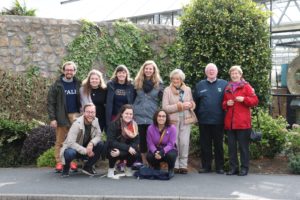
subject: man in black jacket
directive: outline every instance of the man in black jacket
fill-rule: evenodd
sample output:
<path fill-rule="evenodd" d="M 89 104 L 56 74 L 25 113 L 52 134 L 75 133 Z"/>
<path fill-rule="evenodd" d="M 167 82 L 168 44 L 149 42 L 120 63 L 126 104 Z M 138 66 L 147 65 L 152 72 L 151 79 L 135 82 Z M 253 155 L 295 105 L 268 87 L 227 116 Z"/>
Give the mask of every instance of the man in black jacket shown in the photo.
<path fill-rule="evenodd" d="M 50 122 L 50 126 L 56 129 L 55 155 L 56 163 L 56 171 L 61 172 L 63 167 L 60 158 L 60 150 L 69 130 L 72 123 L 76 118 L 79 114 L 81 105 L 80 104 L 80 97 L 79 90 L 81 83 L 79 80 L 74 77 L 76 73 L 77 68 L 74 62 L 70 61 L 64 63 L 62 67 L 62 74 L 57 80 L 50 88 L 48 94 L 48 111 Z M 77 166 L 76 163 L 71 163 L 71 170 L 77 170 Z"/>
<path fill-rule="evenodd" d="M 197 116 L 199 124 L 200 135 L 201 157 L 202 167 L 199 171 L 199 173 L 206 173 L 211 172 L 213 155 L 213 149 L 214 153 L 216 173 L 220 174 L 224 173 L 223 169 L 224 165 L 223 145 L 224 129 L 224 112 L 222 109 L 222 102 L 224 94 L 224 90 L 227 84 L 227 81 L 217 78 L 218 70 L 215 64 L 209 63 L 205 69 L 206 79 L 199 81 L 196 85 L 194 93 L 194 99 L 196 104 L 196 108 Z"/>

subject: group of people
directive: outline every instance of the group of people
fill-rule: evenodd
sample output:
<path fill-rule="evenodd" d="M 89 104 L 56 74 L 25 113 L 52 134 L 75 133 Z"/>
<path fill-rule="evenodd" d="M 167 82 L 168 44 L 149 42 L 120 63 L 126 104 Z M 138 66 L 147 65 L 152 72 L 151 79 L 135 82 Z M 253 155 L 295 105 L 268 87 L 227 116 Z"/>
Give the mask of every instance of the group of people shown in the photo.
<path fill-rule="evenodd" d="M 145 165 L 159 170 L 162 162 L 167 162 L 169 176 L 173 177 L 175 173 L 188 174 L 188 163 L 189 145 L 191 125 L 198 122 L 199 126 L 202 167 L 198 173 L 207 173 L 212 171 L 213 149 L 216 173 L 223 174 L 224 163 L 223 146 L 224 128 L 227 132 L 230 158 L 230 170 L 227 175 L 247 175 L 249 167 L 249 143 L 251 128 L 251 114 L 250 108 L 258 104 L 258 100 L 252 87 L 242 77 L 243 72 L 239 65 L 230 68 L 229 73 L 232 80 L 228 83 L 224 80 L 217 78 L 218 71 L 217 66 L 211 63 L 206 66 L 205 71 L 207 78 L 196 84 L 194 92 L 184 83 L 186 74 L 180 69 L 175 69 L 170 74 L 170 83 L 169 87 L 164 87 L 157 65 L 154 61 L 148 60 L 141 67 L 133 82 L 130 77 L 130 73 L 125 65 L 117 66 L 110 80 L 106 84 L 101 72 L 95 69 L 91 70 L 82 84 L 75 76 L 78 67 L 71 60 L 62 65 L 62 74 L 50 88 L 48 94 L 48 110 L 50 121 L 50 125 L 56 129 L 55 155 L 57 171 L 62 173 L 63 177 L 69 176 L 69 170 L 77 170 L 77 163 L 73 160 L 78 159 L 84 160 L 83 173 L 94 176 L 96 172 L 93 167 L 102 154 L 109 160 L 109 166 L 107 174 L 108 178 L 116 179 L 120 177 L 115 175 L 116 163 L 123 163 L 125 176 L 133 176 L 132 166 L 138 159 Z M 237 155 L 237 144 L 239 145 L 241 165 L 239 166 Z M 102 141 L 104 131 L 106 135 L 106 142 Z"/>

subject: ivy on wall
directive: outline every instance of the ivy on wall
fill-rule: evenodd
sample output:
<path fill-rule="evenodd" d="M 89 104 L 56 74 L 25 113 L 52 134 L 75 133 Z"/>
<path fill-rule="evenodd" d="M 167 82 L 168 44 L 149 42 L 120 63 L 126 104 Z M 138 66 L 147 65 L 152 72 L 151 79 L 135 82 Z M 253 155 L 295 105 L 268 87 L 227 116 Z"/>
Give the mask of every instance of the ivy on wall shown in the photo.
<path fill-rule="evenodd" d="M 136 74 L 139 68 L 145 60 L 153 59 L 154 55 L 153 50 L 149 47 L 150 36 L 142 33 L 142 31 L 133 24 L 126 21 L 117 21 L 112 24 L 113 29 L 108 30 L 108 27 L 100 27 L 93 23 L 83 20 L 82 25 L 81 34 L 70 43 L 68 47 L 68 55 L 63 59 L 64 61 L 71 60 L 79 65 L 77 75 L 80 79 L 84 79 L 91 69 L 99 67 L 94 65 L 101 63 L 104 67 L 106 71 L 106 74 L 109 78 L 117 65 L 123 64 L 127 66 L 132 75 Z"/>

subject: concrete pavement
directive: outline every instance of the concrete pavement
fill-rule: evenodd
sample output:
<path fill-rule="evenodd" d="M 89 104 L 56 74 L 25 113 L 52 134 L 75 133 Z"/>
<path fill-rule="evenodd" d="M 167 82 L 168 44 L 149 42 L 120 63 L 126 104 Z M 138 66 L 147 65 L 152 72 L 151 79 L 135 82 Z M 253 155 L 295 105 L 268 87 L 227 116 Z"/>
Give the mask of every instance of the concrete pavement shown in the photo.
<path fill-rule="evenodd" d="M 60 199 L 104 199 L 164 199 L 168 200 L 175 199 L 212 199 L 216 200 L 221 199 L 279 199 L 300 200 L 300 194 L 299 188 L 300 182 L 300 177 L 296 175 L 266 175 L 250 174 L 244 177 L 234 176 L 218 175 L 214 173 L 206 174 L 190 173 L 186 175 L 177 175 L 172 179 L 168 181 L 146 180 L 138 180 L 134 178 L 123 177 L 119 180 L 112 180 L 105 177 L 89 177 L 79 172 L 72 174 L 67 178 L 61 178 L 60 174 L 54 173 L 53 169 L 47 168 L 0 168 L 0 200 L 17 199 L 27 200 L 32 199 L 43 199 L 47 200 Z"/>

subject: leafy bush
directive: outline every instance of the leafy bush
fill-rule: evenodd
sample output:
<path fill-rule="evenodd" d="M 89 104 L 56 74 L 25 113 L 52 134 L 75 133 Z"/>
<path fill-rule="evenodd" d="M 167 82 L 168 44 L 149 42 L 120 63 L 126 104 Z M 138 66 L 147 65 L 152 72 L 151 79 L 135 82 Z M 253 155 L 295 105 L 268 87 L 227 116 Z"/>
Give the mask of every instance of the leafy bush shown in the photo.
<path fill-rule="evenodd" d="M 270 81 L 269 80 L 269 73 L 271 69 L 271 51 L 269 47 L 269 32 L 268 21 L 269 13 L 261 9 L 251 0 L 192 0 L 191 3 L 184 8 L 179 29 L 180 45 L 178 46 L 181 53 L 179 57 L 181 61 L 181 66 L 186 74 L 187 82 L 192 85 L 199 81 L 199 77 L 205 77 L 204 68 L 208 63 L 213 62 L 219 67 L 219 74 L 221 78 L 228 80 L 229 78 L 228 71 L 231 66 L 236 65 L 241 65 L 244 72 L 245 79 L 251 83 L 260 98 L 260 104 L 265 105 L 269 96 Z"/>
<path fill-rule="evenodd" d="M 290 157 L 289 160 L 289 161 L 288 165 L 290 169 L 293 172 L 291 173 L 300 174 L 300 155 L 299 153 L 295 155 Z"/>
<path fill-rule="evenodd" d="M 23 143 L 27 136 L 27 132 L 35 126 L 34 123 L 30 123 L 21 121 L 18 122 L 6 119 L 1 119 L 0 117 L 0 167 L 6 167 L 17 166 L 21 164 L 20 154 L 22 149 Z"/>
<path fill-rule="evenodd" d="M 56 162 L 55 160 L 54 151 L 54 147 L 51 148 L 46 151 L 41 155 L 38 157 L 37 162 L 37 166 L 40 167 L 55 167 Z"/>
<path fill-rule="evenodd" d="M 201 153 L 199 135 L 199 129 L 197 125 L 193 125 L 191 126 L 190 141 L 190 153 L 191 155 L 195 155 L 196 157 L 200 157 Z"/>
<path fill-rule="evenodd" d="M 21 156 L 23 164 L 31 164 L 36 163 L 36 159 L 44 152 L 53 146 L 54 146 L 55 142 L 55 129 L 49 126 L 40 126 L 31 130 L 29 133 L 28 137 L 25 139 L 21 153 Z"/>
<path fill-rule="evenodd" d="M 288 132 L 286 137 L 287 141 L 285 145 L 285 154 L 289 155 L 293 155 L 299 153 L 300 153 L 300 129 L 298 129 L 294 128 Z"/>
<path fill-rule="evenodd" d="M 260 126 L 263 135 L 262 136 L 262 140 L 261 142 L 253 143 L 251 145 L 251 151 L 252 149 L 251 155 L 257 158 L 261 156 L 269 157 L 270 158 L 274 158 L 276 154 L 280 153 L 283 151 L 286 140 L 287 131 L 286 126 L 287 128 L 287 123 L 285 119 L 282 117 L 278 117 L 277 119 L 273 119 L 268 113 L 268 112 L 263 111 L 259 111 L 258 114 Z M 252 123 L 254 128 L 257 128 L 257 121 L 256 117 L 253 117 Z M 261 155 L 258 155 L 260 151 Z M 252 151 L 255 150 L 255 152 Z"/>
<path fill-rule="evenodd" d="M 38 119 L 44 122 L 48 120 L 47 111 L 45 106 L 48 88 L 52 80 L 49 78 L 44 78 L 30 72 L 24 74 L 13 72 L 6 72 L 0 70 L 0 83 L 1 81 L 0 90 L 0 118 L 9 119 L 17 121 L 26 121 L 30 122 L 34 119 Z"/>

